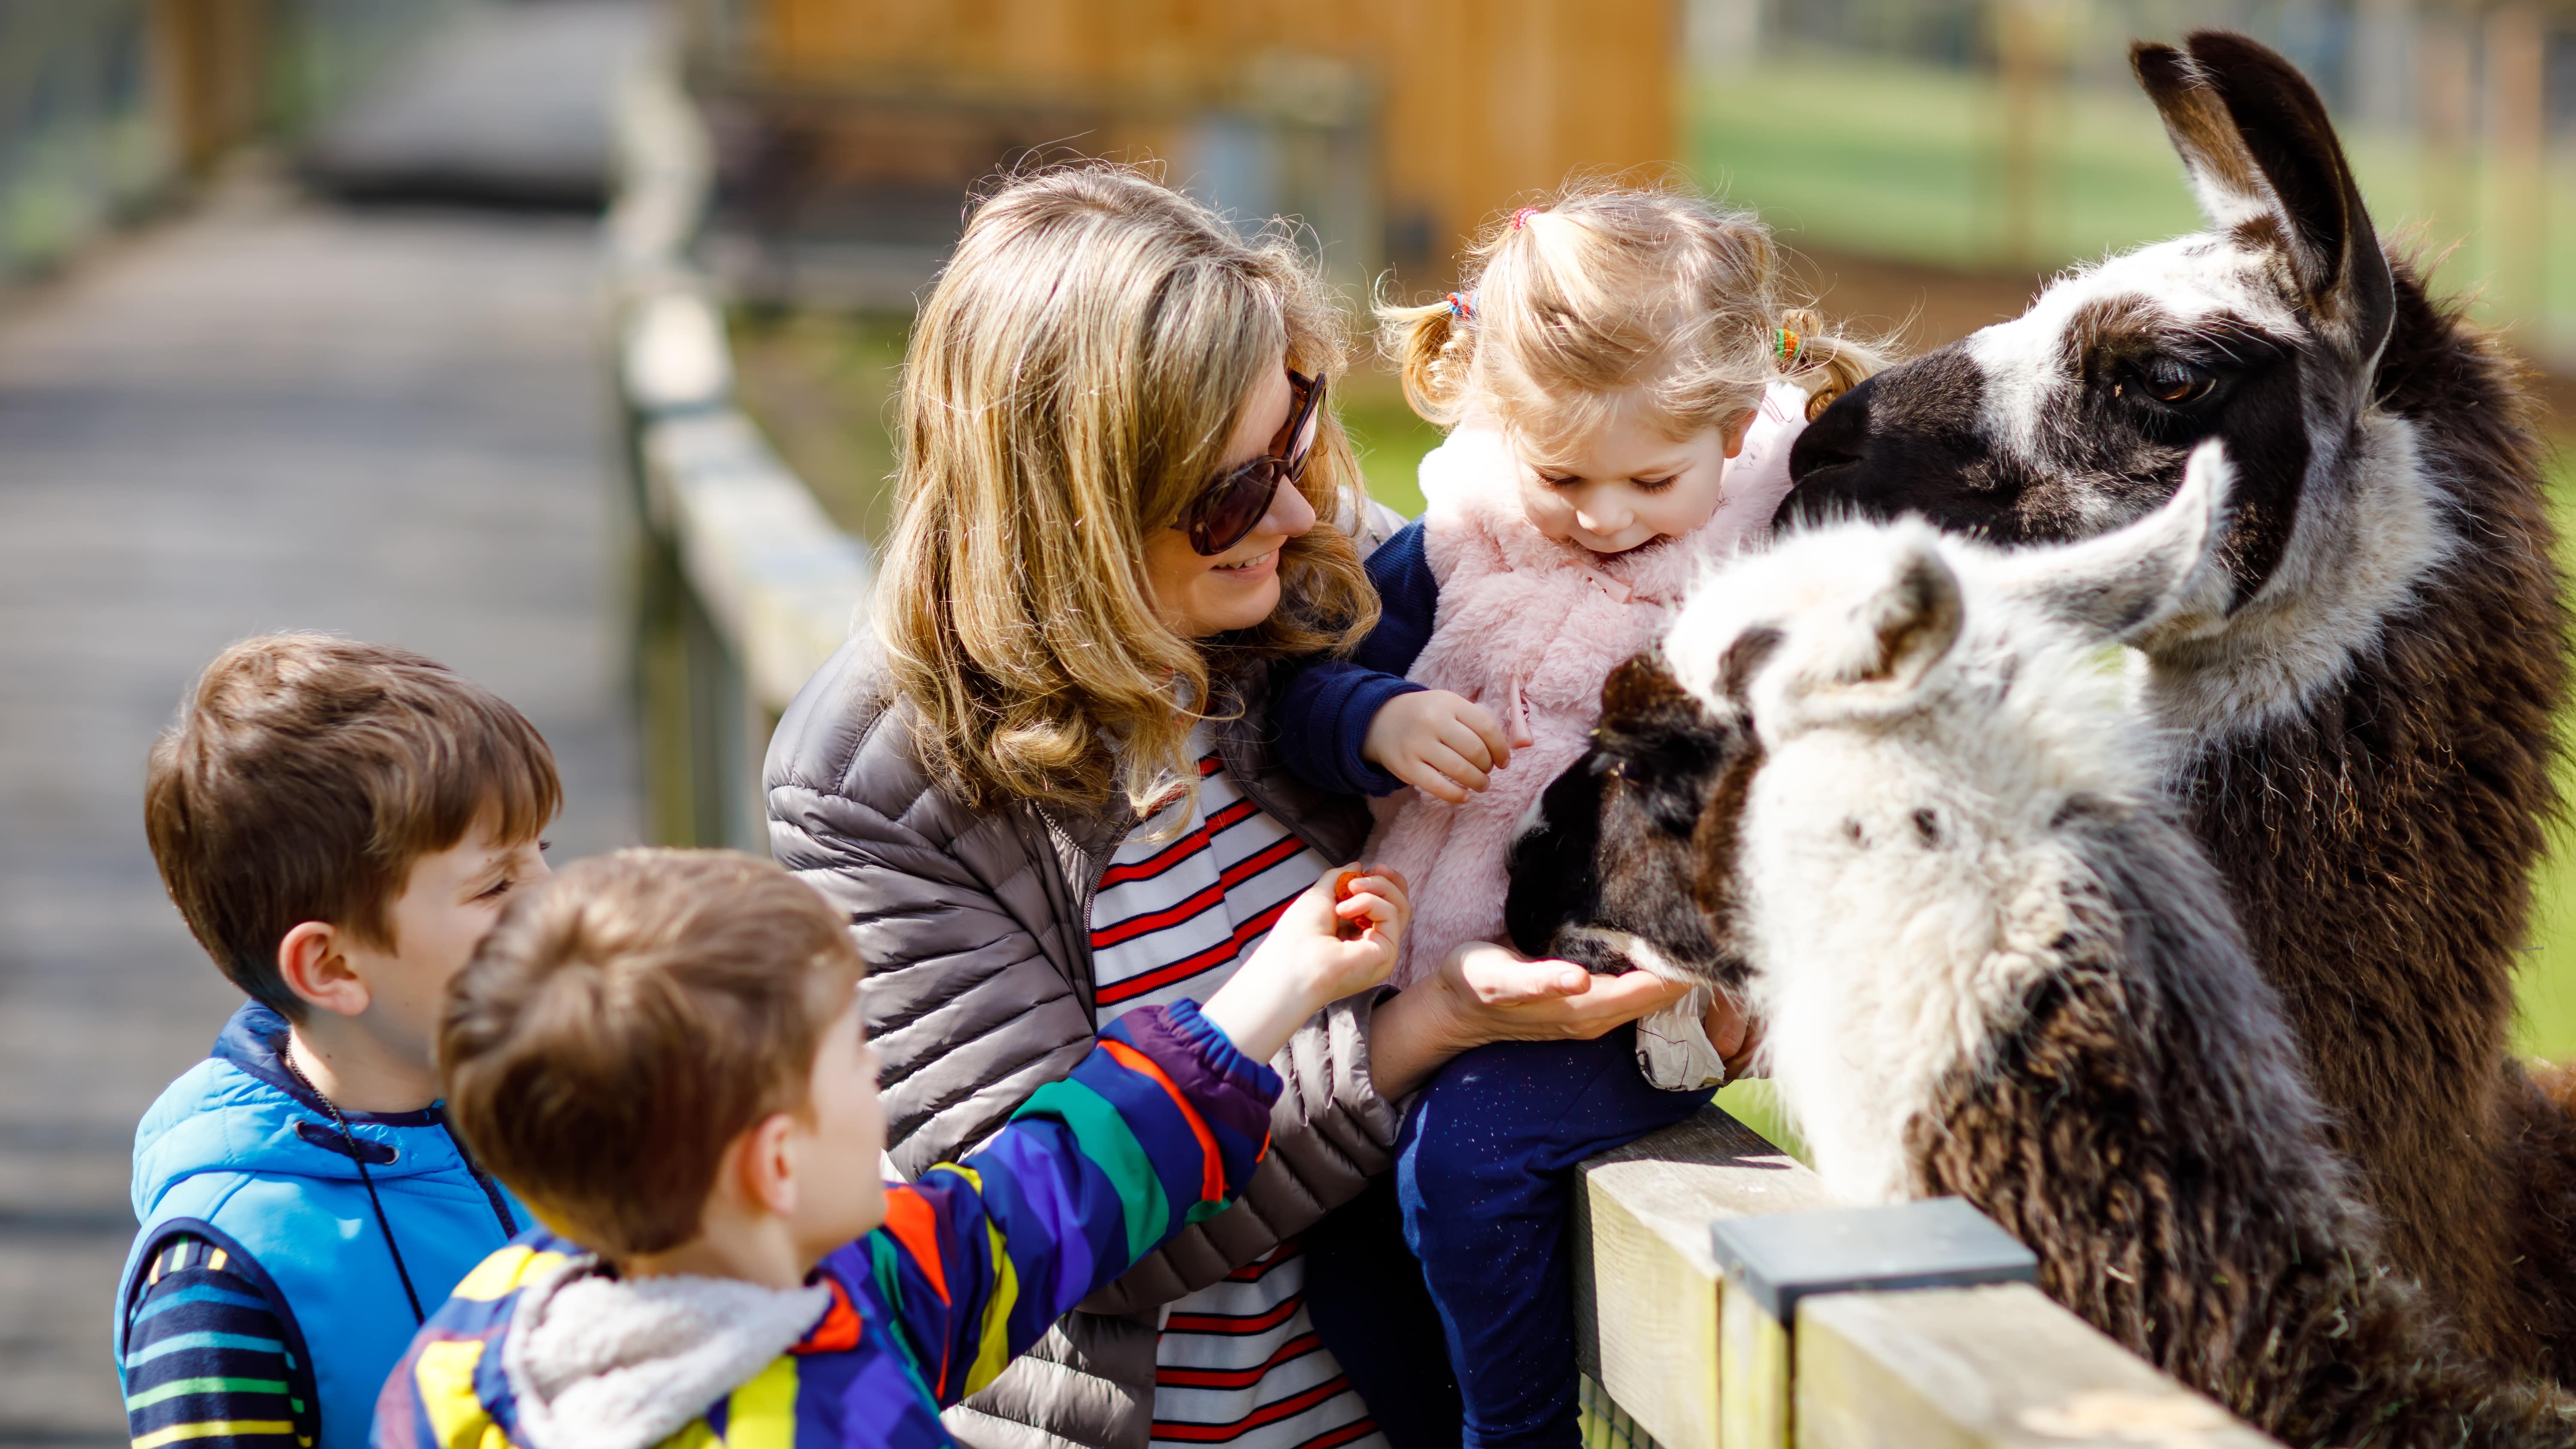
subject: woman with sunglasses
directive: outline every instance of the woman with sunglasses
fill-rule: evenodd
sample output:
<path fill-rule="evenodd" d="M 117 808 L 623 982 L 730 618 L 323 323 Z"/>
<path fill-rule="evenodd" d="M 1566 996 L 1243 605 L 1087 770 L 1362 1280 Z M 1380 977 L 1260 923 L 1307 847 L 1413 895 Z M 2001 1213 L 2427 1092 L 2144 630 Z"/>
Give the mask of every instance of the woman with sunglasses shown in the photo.
<path fill-rule="evenodd" d="M 917 319 L 901 404 L 898 526 L 881 576 L 871 638 L 855 639 L 808 684 L 781 723 L 765 773 L 776 856 L 846 911 L 870 970 L 865 1013 L 883 1068 L 894 1166 L 909 1176 L 981 1143 L 1031 1092 L 1083 1059 L 1100 1026 L 1130 1008 L 1207 994 L 1266 939 L 1282 905 L 1355 854 L 1370 826 L 1363 800 L 1307 788 L 1285 772 L 1262 723 L 1276 666 L 1351 646 L 1377 614 L 1360 558 L 1396 521 L 1365 503 L 1349 446 L 1325 399 L 1346 350 L 1340 310 L 1284 236 L 1244 240 L 1212 212 L 1134 173 L 1090 165 L 1017 180 L 981 206 Z M 962 1443 L 1144 1449 L 1150 1440 L 1231 1443 L 1240 1449 L 1457 1442 L 1457 1403 L 1417 1270 L 1391 1257 L 1382 1304 L 1306 1303 L 1302 1251 L 1382 1251 L 1392 1224 L 1346 1207 L 1389 1168 L 1400 1100 L 1456 1053 L 1492 1040 L 1596 1036 L 1679 995 L 1643 973 L 1613 979 L 1479 945 L 1462 949 L 1413 989 L 1352 997 L 1313 1019 L 1275 1064 L 1286 1079 L 1269 1155 L 1242 1201 L 1184 1234 L 1061 1322 L 1037 1351 L 947 1419 Z"/>

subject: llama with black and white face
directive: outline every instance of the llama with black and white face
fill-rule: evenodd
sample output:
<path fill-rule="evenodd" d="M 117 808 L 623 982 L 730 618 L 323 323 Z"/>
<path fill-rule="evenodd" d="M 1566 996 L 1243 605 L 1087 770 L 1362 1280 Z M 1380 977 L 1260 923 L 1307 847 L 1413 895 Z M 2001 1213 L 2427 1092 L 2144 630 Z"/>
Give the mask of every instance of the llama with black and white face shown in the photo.
<path fill-rule="evenodd" d="M 2035 1250 L 2044 1290 L 2142 1356 L 2290 1443 L 2529 1444 L 2576 1442 L 2567 1407 L 2459 1356 L 2445 1320 L 2384 1263 L 2374 1213 L 2351 1192 L 2273 993 L 2254 968 L 2215 874 L 2156 787 L 2153 753 L 2103 656 L 2104 619 L 2151 618 L 2191 605 L 2225 570 L 2204 548 L 2222 525 L 2223 469 L 2213 452 L 2175 504 L 2129 531 L 2053 558 L 2003 555 L 1912 522 L 1807 535 L 1729 567 L 1689 600 L 1655 655 L 1629 662 L 1604 698 L 1594 875 L 1688 874 L 1711 943 L 1703 974 L 1750 999 L 1766 1022 L 1770 1073 L 1828 1185 L 1855 1202 L 1960 1194 Z M 1586 825 L 1560 817 L 1542 827 L 1570 846 Z M 1597 925 L 1580 907 L 1561 932 Z"/>
<path fill-rule="evenodd" d="M 2010 544 L 2086 539 L 2141 516 L 2174 492 L 2194 446 L 2222 440 L 2238 470 L 2237 505 L 2221 546 L 2227 585 L 2198 606 L 2135 628 L 2138 704 L 2168 742 L 2164 782 L 2219 868 L 2261 966 L 2282 997 L 2338 1134 L 2386 1217 L 2395 1258 L 2452 1305 L 2475 1351 L 2576 1382 L 2576 1125 L 2508 1056 L 2514 978 L 2529 921 L 2530 878 L 2556 807 L 2554 716 L 2567 695 L 2567 620 L 2526 403 L 2505 360 L 2383 249 L 2316 93 L 2282 58 L 2237 35 L 2196 34 L 2185 48 L 2137 46 L 2134 65 L 2184 163 L 2211 228 L 2061 277 L 2022 316 L 1872 379 L 1826 412 L 1798 443 L 1787 519 L 1918 514 L 1946 530 Z"/>

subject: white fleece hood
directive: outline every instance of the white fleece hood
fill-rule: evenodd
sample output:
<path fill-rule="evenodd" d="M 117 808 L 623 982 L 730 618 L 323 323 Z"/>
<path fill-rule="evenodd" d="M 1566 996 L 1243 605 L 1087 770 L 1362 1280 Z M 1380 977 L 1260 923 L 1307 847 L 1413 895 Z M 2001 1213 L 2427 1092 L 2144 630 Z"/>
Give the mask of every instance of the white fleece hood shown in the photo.
<path fill-rule="evenodd" d="M 524 1288 L 503 1347 L 504 1369 L 517 1405 L 520 1441 L 530 1449 L 648 1449 L 686 1425 L 799 1341 L 831 1307 L 830 1289 L 819 1284 L 784 1291 L 731 1279 L 671 1276 L 622 1281 L 598 1275 L 595 1261 L 570 1265 L 553 1280 Z"/>

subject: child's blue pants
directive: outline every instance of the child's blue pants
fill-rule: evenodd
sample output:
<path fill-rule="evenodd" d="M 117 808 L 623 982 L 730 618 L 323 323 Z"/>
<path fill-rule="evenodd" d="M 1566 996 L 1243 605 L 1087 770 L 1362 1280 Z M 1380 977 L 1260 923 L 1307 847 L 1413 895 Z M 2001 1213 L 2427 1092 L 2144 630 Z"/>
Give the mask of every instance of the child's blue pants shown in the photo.
<path fill-rule="evenodd" d="M 1413 1102 L 1398 1137 L 1397 1187 L 1407 1241 L 1419 1258 L 1446 1335 L 1464 1406 L 1466 1449 L 1571 1449 L 1578 1444 L 1574 1332 L 1568 1235 L 1574 1170 L 1583 1160 L 1689 1116 L 1710 1099 L 1714 1091 L 1667 1092 L 1648 1085 L 1635 1062 L 1633 1028 L 1623 1026 L 1592 1042 L 1504 1042 L 1466 1052 L 1445 1067 Z"/>

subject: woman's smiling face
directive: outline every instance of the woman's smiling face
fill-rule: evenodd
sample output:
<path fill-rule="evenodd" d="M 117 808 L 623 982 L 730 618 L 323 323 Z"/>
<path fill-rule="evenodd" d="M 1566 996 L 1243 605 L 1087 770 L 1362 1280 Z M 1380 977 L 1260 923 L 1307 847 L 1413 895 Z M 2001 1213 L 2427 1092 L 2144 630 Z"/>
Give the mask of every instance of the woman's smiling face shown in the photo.
<path fill-rule="evenodd" d="M 1318 517 L 1298 486 L 1284 484 L 1275 491 L 1268 512 L 1246 537 L 1214 558 L 1198 555 L 1184 529 L 1173 525 L 1153 531 L 1144 544 L 1146 582 L 1156 613 L 1166 625 L 1184 638 L 1202 638 L 1259 625 L 1279 603 L 1279 551 L 1282 544 L 1314 528 Z M 1249 391 L 1218 474 L 1261 457 L 1286 424 L 1296 396 L 1288 382 L 1284 355 Z"/>

